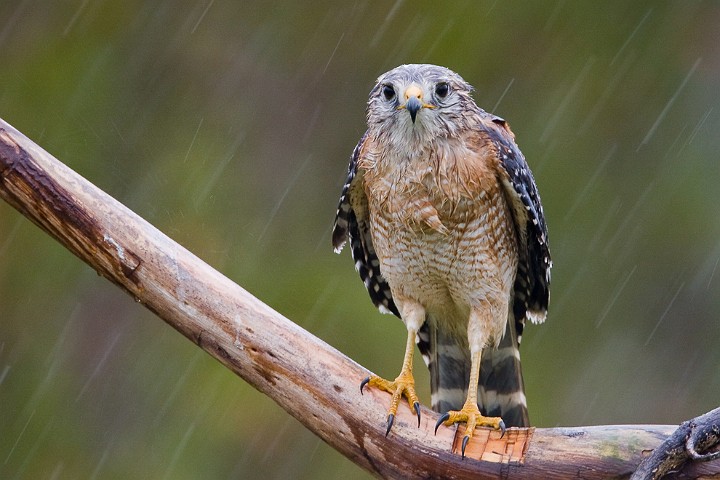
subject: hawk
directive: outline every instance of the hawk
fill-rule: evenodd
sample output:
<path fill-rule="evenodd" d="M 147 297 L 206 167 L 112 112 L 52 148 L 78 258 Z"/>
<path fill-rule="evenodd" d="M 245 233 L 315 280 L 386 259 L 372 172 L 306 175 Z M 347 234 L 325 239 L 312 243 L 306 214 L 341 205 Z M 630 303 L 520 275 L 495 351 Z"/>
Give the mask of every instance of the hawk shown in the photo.
<path fill-rule="evenodd" d="M 526 320 L 536 323 L 544 322 L 548 306 L 551 263 L 545 219 L 534 179 L 506 121 L 479 108 L 471 97 L 472 87 L 454 72 L 441 66 L 415 64 L 399 66 L 379 77 L 367 103 L 367 129 L 352 153 L 332 232 L 332 244 L 338 253 L 349 238 L 354 263 L 373 301 L 380 311 L 401 317 L 409 332 L 400 376 L 391 381 L 372 375 L 360 385 L 379 388 L 393 394 L 387 421 L 387 435 L 391 428 L 402 396 L 421 420 L 412 368 L 413 351 L 416 343 L 430 371 L 433 410 L 444 413 L 436 425 L 466 422 L 467 432 L 462 445 L 462 453 L 476 426 L 487 426 L 504 432 L 506 426 L 529 426 L 518 346 Z"/>

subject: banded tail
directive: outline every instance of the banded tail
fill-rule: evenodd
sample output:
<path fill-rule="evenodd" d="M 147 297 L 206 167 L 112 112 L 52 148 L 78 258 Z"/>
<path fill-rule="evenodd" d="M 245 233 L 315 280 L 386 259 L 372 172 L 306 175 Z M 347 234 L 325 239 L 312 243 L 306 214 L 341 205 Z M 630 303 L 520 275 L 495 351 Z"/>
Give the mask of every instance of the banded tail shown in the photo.
<path fill-rule="evenodd" d="M 515 320 L 511 312 L 504 335 L 497 349 L 489 347 L 483 350 L 478 389 L 478 399 L 481 413 L 486 416 L 500 416 L 508 427 L 529 427 L 529 420 L 520 360 L 518 339 Z M 446 412 L 450 410 L 460 410 L 466 399 L 471 366 L 469 349 L 450 336 L 434 327 L 435 322 L 426 321 L 418 333 L 418 347 L 430 371 L 432 409 L 437 412 Z"/>

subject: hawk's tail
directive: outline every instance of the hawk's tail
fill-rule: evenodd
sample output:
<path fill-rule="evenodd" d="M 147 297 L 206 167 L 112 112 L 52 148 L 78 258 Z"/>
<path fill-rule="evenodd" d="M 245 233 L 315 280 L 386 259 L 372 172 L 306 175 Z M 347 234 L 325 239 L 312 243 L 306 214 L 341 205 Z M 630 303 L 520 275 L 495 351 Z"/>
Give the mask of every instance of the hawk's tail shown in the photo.
<path fill-rule="evenodd" d="M 431 401 L 432 409 L 437 412 L 444 412 L 460 409 L 465 401 L 471 365 L 469 351 L 467 347 L 458 343 L 456 338 L 452 337 L 437 329 L 434 322 L 428 318 L 418 333 L 418 347 L 430 372 L 431 388 Z"/>
<path fill-rule="evenodd" d="M 478 390 L 479 407 L 485 416 L 500 416 L 507 426 L 525 427 L 529 425 L 515 324 L 511 314 L 504 336 L 497 349 L 488 348 L 483 351 Z M 432 404 L 433 411 L 444 412 L 451 410 L 459 410 L 465 402 L 471 366 L 469 348 L 458 343 L 456 339 L 444 334 L 434 327 L 434 322 L 426 321 L 418 334 L 418 346 L 430 371 Z"/>
<path fill-rule="evenodd" d="M 488 348 L 483 351 L 480 373 L 478 396 L 481 409 L 485 416 L 500 416 L 507 426 L 525 427 L 530 426 L 520 359 L 519 345 L 517 339 L 514 317 L 511 313 L 507 323 L 505 333 L 497 349 Z"/>

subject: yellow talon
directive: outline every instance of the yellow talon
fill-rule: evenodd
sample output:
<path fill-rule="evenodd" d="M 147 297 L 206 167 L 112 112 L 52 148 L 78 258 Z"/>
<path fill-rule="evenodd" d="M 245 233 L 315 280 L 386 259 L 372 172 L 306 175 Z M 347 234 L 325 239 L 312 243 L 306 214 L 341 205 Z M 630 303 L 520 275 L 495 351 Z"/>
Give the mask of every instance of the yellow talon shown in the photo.
<path fill-rule="evenodd" d="M 486 417 L 482 415 L 476 403 L 472 402 L 470 403 L 466 402 L 460 411 L 450 411 L 442 415 L 436 424 L 435 429 L 435 433 L 441 424 L 448 426 L 462 422 L 466 423 L 466 432 L 462 442 L 462 457 L 464 458 L 467 444 L 472 437 L 476 426 L 484 426 L 501 431 L 501 437 L 504 436 L 506 429 L 504 422 L 500 417 Z"/>
<path fill-rule="evenodd" d="M 415 390 L 414 379 L 411 372 L 404 371 L 393 381 L 389 381 L 373 374 L 362 381 L 360 389 L 362 394 L 364 386 L 375 387 L 388 392 L 392 394 L 392 400 L 388 412 L 386 436 L 387 436 L 394 422 L 398 407 L 402 397 L 407 398 L 409 404 L 418 417 L 418 428 L 420 425 L 420 404 Z"/>

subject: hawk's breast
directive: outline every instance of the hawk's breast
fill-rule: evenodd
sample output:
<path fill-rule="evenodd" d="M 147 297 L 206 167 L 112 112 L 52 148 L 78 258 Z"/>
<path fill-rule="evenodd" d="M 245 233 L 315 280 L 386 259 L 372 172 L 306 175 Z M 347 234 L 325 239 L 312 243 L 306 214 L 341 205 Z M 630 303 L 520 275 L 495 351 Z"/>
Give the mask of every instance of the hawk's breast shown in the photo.
<path fill-rule="evenodd" d="M 443 159 L 428 155 L 426 160 L 418 159 L 411 165 L 407 162 L 391 162 L 379 170 L 366 172 L 365 179 L 373 243 L 380 261 L 382 274 L 388 281 L 394 298 L 408 297 L 417 300 L 432 314 L 433 310 L 455 312 L 466 320 L 465 312 L 471 307 L 482 303 L 489 292 L 503 291 L 510 295 L 518 262 L 516 233 L 512 217 L 504 195 L 490 167 L 482 166 L 488 173 L 487 178 L 472 177 L 465 168 L 443 169 Z M 437 217 L 442 227 L 436 226 L 428 219 Z"/>

